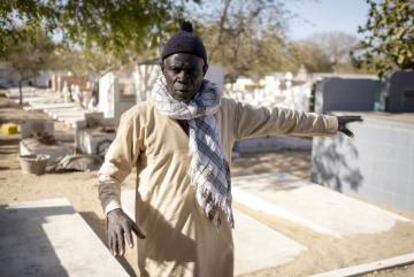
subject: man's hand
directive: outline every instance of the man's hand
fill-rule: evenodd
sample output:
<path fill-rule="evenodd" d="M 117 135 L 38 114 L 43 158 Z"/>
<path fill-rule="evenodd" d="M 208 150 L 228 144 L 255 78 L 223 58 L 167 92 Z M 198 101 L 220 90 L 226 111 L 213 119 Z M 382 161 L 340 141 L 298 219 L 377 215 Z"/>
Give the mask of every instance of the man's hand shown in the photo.
<path fill-rule="evenodd" d="M 346 126 L 346 124 L 353 122 L 361 122 L 363 121 L 361 117 L 362 116 L 337 116 L 338 122 L 338 131 L 339 131 L 350 137 L 354 137 L 354 135 Z"/>
<path fill-rule="evenodd" d="M 124 235 L 128 244 L 132 249 L 133 245 L 133 239 L 131 231 L 133 231 L 139 238 L 144 239 L 145 237 L 140 230 L 132 220 L 119 208 L 109 212 L 107 215 L 107 238 L 110 250 L 114 256 L 118 255 L 123 256 L 125 252 L 125 242 Z"/>

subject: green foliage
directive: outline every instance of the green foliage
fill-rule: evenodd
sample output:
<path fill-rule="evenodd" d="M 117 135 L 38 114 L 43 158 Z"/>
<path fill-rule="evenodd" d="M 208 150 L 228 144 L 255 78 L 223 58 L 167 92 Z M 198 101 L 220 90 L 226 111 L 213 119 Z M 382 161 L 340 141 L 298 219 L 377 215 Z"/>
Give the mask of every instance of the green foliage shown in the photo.
<path fill-rule="evenodd" d="M 364 39 L 360 43 L 357 49 L 353 54 L 354 62 L 358 67 L 365 67 L 378 73 L 379 76 L 383 76 L 386 71 L 394 69 L 414 69 L 414 5 L 413 1 L 401 0 L 385 0 L 381 1 L 367 0 L 367 2 L 370 6 L 368 19 L 365 26 L 360 26 L 358 32 L 364 35 Z"/>
<path fill-rule="evenodd" d="M 67 42 L 71 47 L 86 48 L 98 48 L 107 53 L 120 57 L 138 53 L 140 50 L 157 46 L 165 34 L 177 29 L 174 19 L 180 16 L 182 6 L 176 5 L 177 1 L 162 0 L 39 0 L 9 0 L 0 2 L 0 54 L 5 54 L 5 38 L 12 36 L 15 39 L 19 39 L 23 36 L 32 38 L 35 34 L 30 27 L 43 28 L 49 37 L 53 36 L 61 38 L 63 42 Z M 26 25 L 24 33 L 14 31 Z"/>

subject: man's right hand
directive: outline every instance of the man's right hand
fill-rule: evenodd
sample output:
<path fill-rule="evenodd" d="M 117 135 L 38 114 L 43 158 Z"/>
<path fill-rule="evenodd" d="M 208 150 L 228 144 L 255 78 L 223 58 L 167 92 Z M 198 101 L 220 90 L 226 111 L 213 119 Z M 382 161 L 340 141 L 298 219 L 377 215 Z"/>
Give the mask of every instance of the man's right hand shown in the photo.
<path fill-rule="evenodd" d="M 110 250 L 114 256 L 118 255 L 123 256 L 125 252 L 125 238 L 128 245 L 132 248 L 133 246 L 133 239 L 131 231 L 132 231 L 136 234 L 138 238 L 144 239 L 146 235 L 144 235 L 133 221 L 122 211 L 123 210 L 119 208 L 109 212 L 107 215 L 107 238 Z"/>

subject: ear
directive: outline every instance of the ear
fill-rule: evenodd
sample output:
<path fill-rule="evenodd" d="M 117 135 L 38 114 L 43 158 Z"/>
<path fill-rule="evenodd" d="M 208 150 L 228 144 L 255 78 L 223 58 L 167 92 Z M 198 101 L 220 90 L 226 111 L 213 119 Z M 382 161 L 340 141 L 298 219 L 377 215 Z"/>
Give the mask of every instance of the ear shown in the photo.
<path fill-rule="evenodd" d="M 208 64 L 204 64 L 203 67 L 203 76 L 205 76 L 207 72 L 208 68 Z"/>

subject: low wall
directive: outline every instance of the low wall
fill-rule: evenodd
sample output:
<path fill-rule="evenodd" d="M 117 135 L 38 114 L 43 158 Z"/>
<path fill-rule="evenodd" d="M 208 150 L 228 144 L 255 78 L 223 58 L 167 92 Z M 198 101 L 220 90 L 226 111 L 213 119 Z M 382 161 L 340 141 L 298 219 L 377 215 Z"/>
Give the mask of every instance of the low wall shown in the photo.
<path fill-rule="evenodd" d="M 372 202 L 414 211 L 414 114 L 395 115 L 370 113 L 363 115 L 364 122 L 349 124 L 355 135 L 354 139 L 349 138 L 342 134 L 327 138 L 313 138 L 311 181 L 349 195 L 359 196 Z"/>
<path fill-rule="evenodd" d="M 290 136 L 268 136 L 264 137 L 246 139 L 237 141 L 233 150 L 234 151 L 241 154 L 246 153 L 246 154 L 261 153 L 271 152 L 283 150 L 289 150 L 310 151 L 312 147 L 312 140 L 310 139 L 301 138 Z"/>

